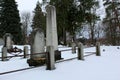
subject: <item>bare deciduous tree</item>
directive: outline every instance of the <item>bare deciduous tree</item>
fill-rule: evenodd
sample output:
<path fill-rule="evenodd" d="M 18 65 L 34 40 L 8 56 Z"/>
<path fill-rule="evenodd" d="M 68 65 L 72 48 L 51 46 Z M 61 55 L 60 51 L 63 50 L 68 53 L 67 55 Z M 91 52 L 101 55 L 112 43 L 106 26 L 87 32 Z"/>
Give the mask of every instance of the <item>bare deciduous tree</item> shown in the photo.
<path fill-rule="evenodd" d="M 30 12 L 23 12 L 21 15 L 21 19 L 23 32 L 24 38 L 24 44 L 28 43 L 27 36 L 28 32 L 27 28 L 28 30 L 28 28 L 31 24 L 31 17 Z"/>

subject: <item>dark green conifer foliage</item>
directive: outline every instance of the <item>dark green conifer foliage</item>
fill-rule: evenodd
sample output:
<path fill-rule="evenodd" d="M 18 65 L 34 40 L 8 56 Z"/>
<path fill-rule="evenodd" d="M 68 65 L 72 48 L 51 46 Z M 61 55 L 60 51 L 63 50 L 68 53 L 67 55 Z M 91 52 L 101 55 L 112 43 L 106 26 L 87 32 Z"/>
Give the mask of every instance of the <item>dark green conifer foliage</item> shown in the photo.
<path fill-rule="evenodd" d="M 0 27 L 0 37 L 4 37 L 2 36 L 6 33 L 11 33 L 13 37 L 13 40 L 15 44 L 21 44 L 22 42 L 22 38 L 21 25 L 20 21 L 19 12 L 17 8 L 17 4 L 16 4 L 15 0 L 3 0 L 3 3 L 1 5 L 2 9 L 1 10 L 1 17 L 0 24 L 1 22 Z"/>
<path fill-rule="evenodd" d="M 41 28 L 44 32 L 45 33 L 46 28 L 45 24 L 46 26 L 46 19 L 44 13 L 42 11 L 41 6 L 42 6 L 39 2 L 39 0 L 36 5 L 36 7 L 34 11 L 34 16 L 32 22 L 33 20 L 32 25 L 33 30 L 34 29 L 37 28 Z"/>

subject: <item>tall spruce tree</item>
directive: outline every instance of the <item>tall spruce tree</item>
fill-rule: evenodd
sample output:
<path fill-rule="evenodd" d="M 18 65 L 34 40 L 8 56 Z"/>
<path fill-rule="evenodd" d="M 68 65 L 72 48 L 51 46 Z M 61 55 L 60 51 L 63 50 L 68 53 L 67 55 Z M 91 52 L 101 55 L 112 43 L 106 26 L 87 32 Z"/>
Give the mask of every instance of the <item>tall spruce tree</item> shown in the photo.
<path fill-rule="evenodd" d="M 36 5 L 36 7 L 34 11 L 34 16 L 32 21 L 32 25 L 33 31 L 35 28 L 39 28 L 43 30 L 45 34 L 46 27 L 45 24 L 46 26 L 46 19 L 44 13 L 42 11 L 41 6 L 42 6 L 39 1 L 38 1 Z"/>
<path fill-rule="evenodd" d="M 2 36 L 6 33 L 11 33 L 13 37 L 13 40 L 15 44 L 21 44 L 22 42 L 22 31 L 21 33 L 22 29 L 21 31 L 21 25 L 20 21 L 19 12 L 17 8 L 17 4 L 16 4 L 15 0 L 3 0 L 3 3 L 1 5 L 2 9 L 1 10 L 1 17 L 0 24 L 1 22 L 0 27 L 0 37 L 4 37 Z"/>

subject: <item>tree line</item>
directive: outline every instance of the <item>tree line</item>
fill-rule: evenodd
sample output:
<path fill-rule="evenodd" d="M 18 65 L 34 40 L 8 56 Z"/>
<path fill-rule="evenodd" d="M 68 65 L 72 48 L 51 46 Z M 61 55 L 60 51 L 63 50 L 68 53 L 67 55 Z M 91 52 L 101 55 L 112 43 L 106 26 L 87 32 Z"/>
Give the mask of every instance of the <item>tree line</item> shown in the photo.
<path fill-rule="evenodd" d="M 103 23 L 105 27 L 106 37 L 108 41 L 108 43 L 112 44 L 113 45 L 120 45 L 120 1 L 118 0 L 105 0 L 107 1 L 104 0 L 104 5 L 106 9 L 106 16 L 103 21 Z"/>
<path fill-rule="evenodd" d="M 104 2 L 104 3 L 106 14 L 106 15 L 102 22 L 101 20 L 101 24 L 98 23 L 99 20 L 100 22 L 100 15 L 98 15 L 97 16 L 96 11 L 99 7 L 99 1 L 97 0 L 50 0 L 49 4 L 46 0 L 41 1 L 43 2 L 41 3 L 38 1 L 35 8 L 33 12 L 34 14 L 33 13 L 32 23 L 30 16 L 31 16 L 29 12 L 25 12 L 21 14 L 21 16 L 20 18 L 19 11 L 17 8 L 17 3 L 14 1 L 16 0 L 0 0 L 0 37 L 4 37 L 2 36 L 6 33 L 10 33 L 13 35 L 13 39 L 16 45 L 17 44 L 25 44 L 27 43 L 27 39 L 26 39 L 28 31 L 27 32 L 28 26 L 31 26 L 33 30 L 37 28 L 41 28 L 45 34 L 46 32 L 46 11 L 44 10 L 42 10 L 44 6 L 49 5 L 47 4 L 53 5 L 56 7 L 57 23 L 57 27 L 59 44 L 62 41 L 65 46 L 67 44 L 66 40 L 66 36 L 68 32 L 72 37 L 72 40 L 75 41 L 76 37 L 76 33 L 78 32 L 82 33 L 85 29 L 90 29 L 86 31 L 88 32 L 90 36 L 89 37 L 91 40 L 91 44 L 94 44 L 96 39 L 98 39 L 100 38 L 100 34 L 102 31 L 102 38 L 104 37 L 107 42 L 107 43 L 115 45 L 120 44 L 120 40 L 119 42 L 120 37 L 119 16 L 119 1 L 116 0 L 116 2 L 114 1 L 111 2 L 111 0 L 103 0 Z M 114 15 L 114 19 L 113 17 Z"/>

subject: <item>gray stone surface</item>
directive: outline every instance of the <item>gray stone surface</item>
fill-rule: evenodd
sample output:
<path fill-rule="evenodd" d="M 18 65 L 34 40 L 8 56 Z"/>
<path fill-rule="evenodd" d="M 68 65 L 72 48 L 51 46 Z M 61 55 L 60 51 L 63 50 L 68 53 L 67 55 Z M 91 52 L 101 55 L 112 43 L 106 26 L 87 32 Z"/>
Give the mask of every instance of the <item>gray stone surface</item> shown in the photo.
<path fill-rule="evenodd" d="M 72 53 L 76 53 L 76 46 L 75 42 L 72 42 Z"/>
<path fill-rule="evenodd" d="M 46 46 L 53 46 L 54 48 L 54 50 L 58 50 L 58 39 L 57 32 L 56 19 L 56 10 L 54 6 L 49 5 L 46 7 L 47 15 L 47 27 L 46 40 Z"/>
<path fill-rule="evenodd" d="M 31 54 L 36 54 L 38 55 L 31 55 L 31 58 L 37 58 L 44 57 L 45 54 L 37 54 L 37 53 L 41 53 L 45 51 L 44 46 L 45 48 L 45 43 L 44 34 L 42 30 L 40 29 L 36 29 L 36 30 L 32 32 L 32 36 L 31 49 Z"/>
<path fill-rule="evenodd" d="M 46 62 L 50 63 L 47 65 L 47 69 L 51 70 L 55 69 L 55 51 L 58 50 L 58 38 L 57 33 L 56 18 L 56 8 L 55 7 L 51 5 L 47 5 L 46 9 L 47 13 L 47 26 L 46 41 L 47 51 L 49 51 L 49 53 L 50 53 L 48 58 L 50 59 Z"/>
<path fill-rule="evenodd" d="M 26 58 L 29 50 L 28 51 L 28 46 L 24 46 L 24 58 Z"/>
<path fill-rule="evenodd" d="M 4 45 L 4 41 L 1 37 L 0 40 L 0 45 Z"/>
<path fill-rule="evenodd" d="M 4 44 L 5 42 L 4 47 L 6 47 L 7 49 L 11 49 L 13 47 L 12 44 L 12 35 L 10 33 L 6 33 L 4 36 L 4 42 L 5 40 Z"/>
<path fill-rule="evenodd" d="M 7 49 L 8 48 L 4 47 L 2 49 L 2 61 L 6 61 L 7 59 Z"/>
<path fill-rule="evenodd" d="M 84 54 L 83 56 L 84 53 L 83 48 L 83 44 L 79 42 L 78 45 L 78 60 L 84 60 Z"/>
<path fill-rule="evenodd" d="M 96 45 L 96 56 L 101 56 L 100 47 L 100 42 L 97 42 Z"/>
<path fill-rule="evenodd" d="M 55 55 L 54 47 L 52 46 L 47 46 L 47 52 L 49 52 L 47 55 L 47 68 L 45 69 L 50 70 L 54 70 L 55 68 L 55 62 L 54 53 Z"/>

